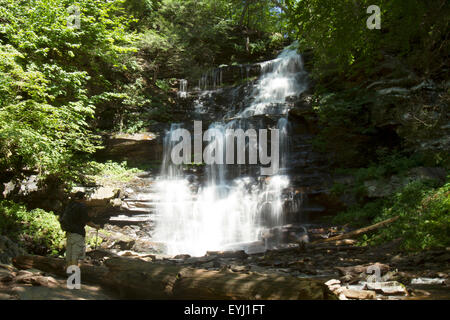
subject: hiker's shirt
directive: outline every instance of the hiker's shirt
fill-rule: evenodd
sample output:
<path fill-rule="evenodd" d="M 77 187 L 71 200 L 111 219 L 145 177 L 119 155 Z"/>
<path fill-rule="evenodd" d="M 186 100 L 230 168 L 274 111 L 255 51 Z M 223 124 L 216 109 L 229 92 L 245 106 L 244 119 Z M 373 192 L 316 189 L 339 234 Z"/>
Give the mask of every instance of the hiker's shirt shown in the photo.
<path fill-rule="evenodd" d="M 71 219 L 68 219 L 67 232 L 71 233 L 75 233 L 85 237 L 85 227 L 89 220 L 88 211 L 87 206 L 83 204 L 78 202 L 73 202 L 70 206 L 65 214 L 69 214 Z"/>

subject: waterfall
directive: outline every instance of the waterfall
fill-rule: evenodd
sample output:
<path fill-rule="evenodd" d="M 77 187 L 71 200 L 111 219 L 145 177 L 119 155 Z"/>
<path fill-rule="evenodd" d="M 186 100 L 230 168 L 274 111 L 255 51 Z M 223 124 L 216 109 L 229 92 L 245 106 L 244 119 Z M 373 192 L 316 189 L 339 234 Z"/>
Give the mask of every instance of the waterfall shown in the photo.
<path fill-rule="evenodd" d="M 202 75 L 198 82 L 198 88 L 201 90 L 205 90 L 203 91 L 210 89 L 214 90 L 221 86 L 222 85 L 223 77 L 223 72 L 222 68 L 216 68 Z"/>
<path fill-rule="evenodd" d="M 250 106 L 237 115 L 240 117 L 250 117 L 254 115 L 269 114 L 287 114 L 288 109 L 285 102 L 287 97 L 298 95 L 306 90 L 306 73 L 303 68 L 303 62 L 301 57 L 295 50 L 288 47 L 274 60 L 261 63 L 262 75 L 255 85 L 253 92 L 254 99 Z"/>
<path fill-rule="evenodd" d="M 287 117 L 283 117 L 278 120 L 277 125 L 277 129 L 279 130 L 280 140 L 280 167 L 283 171 L 287 169 L 287 165 L 290 147 L 290 125 L 288 120 Z"/>
<path fill-rule="evenodd" d="M 180 82 L 179 92 L 178 93 L 179 97 L 184 98 L 188 97 L 187 96 L 187 91 L 188 81 L 184 79 L 181 79 Z"/>
<path fill-rule="evenodd" d="M 266 229 L 284 224 L 283 212 L 286 195 L 283 191 L 289 187 L 289 177 L 282 172 L 287 166 L 289 147 L 289 124 L 287 118 L 288 107 L 285 101 L 287 97 L 300 94 L 306 87 L 301 57 L 294 49 L 286 48 L 276 59 L 261 64 L 262 74 L 252 90 L 253 101 L 246 108 L 237 112 L 233 120 L 218 121 L 210 125 L 209 129 L 217 133 L 213 140 L 219 148 L 225 149 L 228 129 L 256 129 L 265 127 L 262 122 L 253 117 L 262 114 L 271 114 L 279 117 L 274 128 L 279 129 L 280 145 L 280 164 L 281 170 L 278 175 L 264 176 L 259 175 L 260 165 L 234 165 L 220 164 L 198 165 L 197 169 L 203 174 L 187 174 L 182 165 L 171 164 L 170 155 L 175 142 L 171 138 L 174 131 L 181 128 L 180 124 L 172 125 L 164 140 L 164 157 L 161 175 L 155 183 L 159 201 L 156 210 L 156 225 L 153 236 L 154 241 L 165 243 L 167 254 L 189 254 L 195 256 L 202 256 L 208 251 L 235 249 L 246 249 L 245 244 L 260 241 Z M 199 80 L 199 87 L 206 90 L 208 86 L 216 87 L 221 84 L 221 71 L 215 68 L 210 74 L 206 74 Z M 197 111 L 204 112 L 200 100 L 194 103 Z M 248 150 L 250 141 L 245 145 Z"/>

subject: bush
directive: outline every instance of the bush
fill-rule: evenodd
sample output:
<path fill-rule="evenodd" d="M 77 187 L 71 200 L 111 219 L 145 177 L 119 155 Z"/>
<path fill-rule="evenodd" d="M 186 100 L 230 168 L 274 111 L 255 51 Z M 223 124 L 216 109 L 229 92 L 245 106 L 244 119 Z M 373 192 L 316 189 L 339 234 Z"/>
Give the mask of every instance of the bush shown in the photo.
<path fill-rule="evenodd" d="M 385 200 L 380 200 L 369 203 L 363 206 L 353 208 L 336 216 L 333 222 L 342 223 L 351 223 L 358 226 L 365 222 L 376 223 L 396 216 L 400 216 L 398 220 L 369 236 L 365 235 L 361 243 L 365 245 L 370 244 L 378 244 L 400 238 L 402 239 L 402 247 L 405 249 L 425 249 L 439 247 L 445 247 L 450 245 L 450 182 L 441 187 L 435 187 L 431 182 L 417 181 L 409 184 L 396 194 Z"/>
<path fill-rule="evenodd" d="M 100 184 L 110 184 L 116 182 L 127 182 L 135 178 L 137 173 L 141 172 L 141 170 L 134 168 L 129 168 L 126 160 L 121 163 L 117 163 L 112 161 L 108 161 L 103 163 L 92 161 L 87 163 L 83 171 L 85 176 L 88 180 L 92 180 Z"/>
<path fill-rule="evenodd" d="M 30 252 L 42 254 L 57 254 L 61 252 L 64 247 L 65 232 L 61 229 L 57 216 L 51 212 L 47 212 L 41 209 L 36 209 L 28 211 L 24 205 L 18 204 L 11 201 L 0 201 L 0 233 L 7 234 L 13 240 L 21 242 L 27 249 Z"/>

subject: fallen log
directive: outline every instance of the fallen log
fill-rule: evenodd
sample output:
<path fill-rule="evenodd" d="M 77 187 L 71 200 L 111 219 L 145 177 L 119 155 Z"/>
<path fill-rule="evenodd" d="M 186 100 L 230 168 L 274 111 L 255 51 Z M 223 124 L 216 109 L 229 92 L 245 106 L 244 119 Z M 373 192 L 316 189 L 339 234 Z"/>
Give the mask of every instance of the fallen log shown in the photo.
<path fill-rule="evenodd" d="M 31 269 L 37 269 L 41 271 L 47 272 L 64 278 L 69 276 L 66 272 L 66 267 L 65 269 L 66 262 L 62 259 L 39 256 L 31 255 L 25 256 L 19 256 L 13 259 L 13 264 L 16 268 L 24 270 Z M 86 280 L 89 282 L 97 282 L 98 284 L 98 279 L 106 277 L 108 270 L 105 266 L 94 266 L 89 264 L 83 263 L 80 267 L 82 275 L 81 281 Z"/>
<path fill-rule="evenodd" d="M 321 281 L 314 279 L 301 279 L 286 275 L 270 275 L 250 273 L 237 273 L 229 271 L 217 271 L 151 262 L 141 260 L 120 257 L 107 259 L 104 266 L 93 266 L 81 263 L 81 279 L 94 283 L 115 291 L 124 299 L 180 299 L 201 300 L 206 299 L 210 300 L 221 299 L 257 300 L 261 299 L 280 300 L 319 299 L 333 299 L 334 295 L 329 290 Z M 13 262 L 16 267 L 20 269 L 36 268 L 45 272 L 66 276 L 64 269 L 64 260 L 37 256 L 20 256 L 15 258 Z"/>
<path fill-rule="evenodd" d="M 380 222 L 373 225 L 355 230 L 341 235 L 335 236 L 330 238 L 317 240 L 311 243 L 311 244 L 315 244 L 340 240 L 348 239 L 380 228 L 391 223 L 395 221 L 400 217 L 397 216 Z"/>

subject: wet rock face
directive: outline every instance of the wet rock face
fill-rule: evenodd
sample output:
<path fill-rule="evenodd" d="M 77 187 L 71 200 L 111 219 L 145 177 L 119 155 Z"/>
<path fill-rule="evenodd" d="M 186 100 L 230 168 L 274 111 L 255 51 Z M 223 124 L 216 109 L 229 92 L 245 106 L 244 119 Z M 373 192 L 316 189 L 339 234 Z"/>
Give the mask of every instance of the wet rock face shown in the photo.
<path fill-rule="evenodd" d="M 367 88 L 376 92 L 376 97 L 375 104 L 371 110 L 371 114 L 373 121 L 378 128 L 394 128 L 396 135 L 405 141 L 405 145 L 415 151 L 444 151 L 450 149 L 450 117 L 448 111 L 449 95 L 448 90 L 450 86 L 449 82 L 436 83 L 429 79 L 424 80 L 418 79 L 412 75 L 407 76 L 409 77 L 386 80 L 380 80 L 370 84 Z"/>
<path fill-rule="evenodd" d="M 96 157 L 100 160 L 105 160 L 126 161 L 132 165 L 145 164 L 153 160 L 162 160 L 162 145 L 160 141 L 154 133 L 140 133 L 138 134 L 118 134 L 111 136 L 105 136 L 104 139 L 105 148 L 97 152 Z"/>
<path fill-rule="evenodd" d="M 311 106 L 312 98 L 308 92 L 295 96 L 288 96 L 285 102 L 273 106 L 274 111 L 267 107 L 267 113 L 254 115 L 244 119 L 232 118 L 252 103 L 254 86 L 254 82 L 250 81 L 241 85 L 225 87 L 212 91 L 194 92 L 189 93 L 189 98 L 183 100 L 186 116 L 190 118 L 183 126 L 192 131 L 192 120 L 202 120 L 205 131 L 212 122 L 223 120 L 227 121 L 236 120 L 238 124 L 244 128 L 276 128 L 280 117 L 287 117 L 289 123 L 288 127 L 289 143 L 286 147 L 288 151 L 284 160 L 286 168 L 283 172 L 289 174 L 291 182 L 290 190 L 285 190 L 285 210 L 290 222 L 299 222 L 305 219 L 305 215 L 313 216 L 335 210 L 328 196 L 328 189 L 332 185 L 328 168 L 328 160 L 326 155 L 313 151 L 312 142 L 318 131 L 318 120 Z M 252 175 L 255 170 L 250 164 L 239 168 L 239 173 Z M 304 205 L 304 213 L 300 218 L 299 211 L 301 205 Z M 279 115 L 280 110 L 287 110 L 287 113 Z M 198 176 L 198 172 L 192 172 L 193 176 Z M 202 181 L 201 177 L 197 180 Z"/>
<path fill-rule="evenodd" d="M 235 86 L 224 87 L 211 91 L 202 91 L 190 92 L 190 99 L 179 99 L 184 106 L 185 119 L 196 120 L 202 120 L 206 126 L 215 121 L 225 118 L 230 118 L 245 106 L 249 104 L 251 100 L 251 94 L 253 81 L 251 81 Z M 189 123 L 185 124 L 189 126 Z"/>
<path fill-rule="evenodd" d="M 212 90 L 216 89 L 220 86 L 227 85 L 229 86 L 247 79 L 257 77 L 261 74 L 261 64 L 247 64 L 245 65 L 230 65 L 232 66 L 225 65 L 215 69 L 211 70 L 203 75 L 198 79 L 191 79 L 187 80 L 191 83 L 191 86 L 201 90 Z"/>

